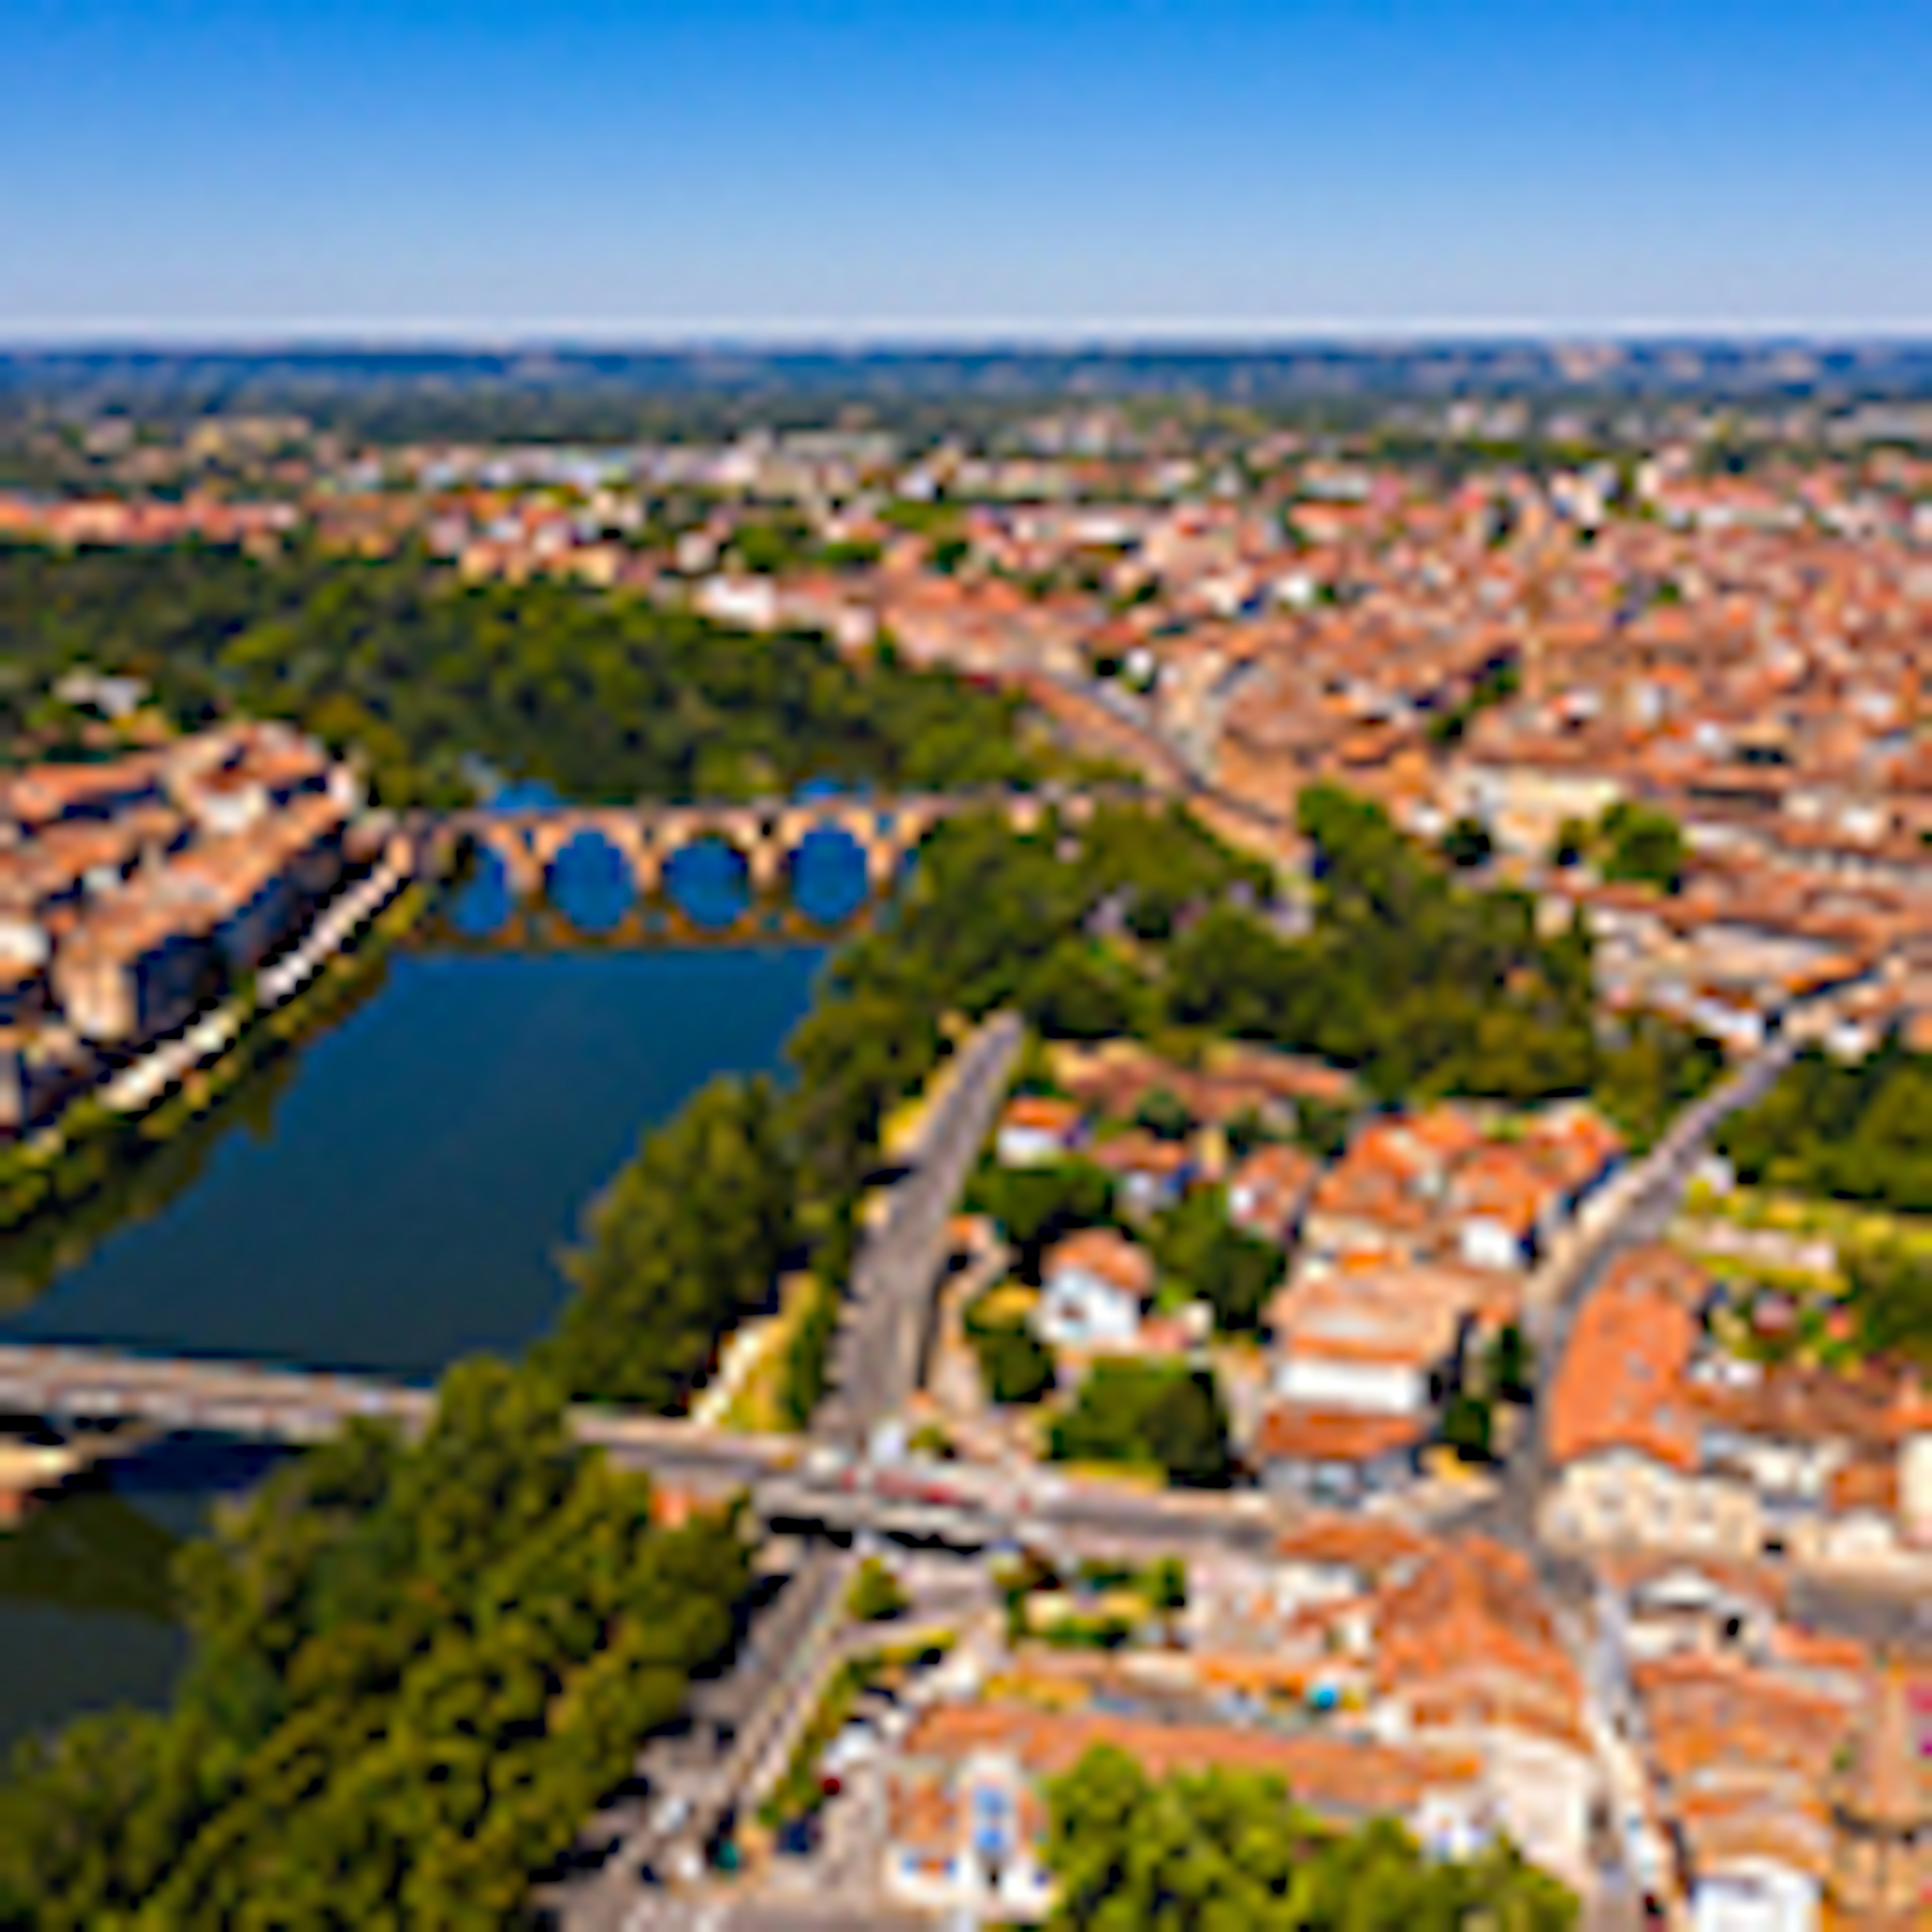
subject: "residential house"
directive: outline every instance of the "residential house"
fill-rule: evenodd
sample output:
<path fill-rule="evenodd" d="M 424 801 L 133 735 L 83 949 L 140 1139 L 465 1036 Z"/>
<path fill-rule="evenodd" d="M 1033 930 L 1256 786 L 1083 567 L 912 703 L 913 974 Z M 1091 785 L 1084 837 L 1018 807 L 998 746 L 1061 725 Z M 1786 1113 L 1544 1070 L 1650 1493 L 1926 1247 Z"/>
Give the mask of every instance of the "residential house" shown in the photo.
<path fill-rule="evenodd" d="M 1181 1198 L 1195 1170 L 1192 1159 L 1186 1147 L 1142 1130 L 1131 1130 L 1094 1144 L 1090 1155 L 1092 1160 L 1113 1178 L 1120 1202 L 1129 1213 L 1144 1218 L 1175 1205 Z"/>
<path fill-rule="evenodd" d="M 1085 1120 L 1079 1108 L 1065 1100 L 1040 1095 L 1019 1095 L 1009 1100 L 1000 1118 L 994 1143 L 996 1157 L 1002 1165 L 1014 1167 L 1049 1166 L 1066 1159 L 1078 1148 L 1084 1133 Z"/>
<path fill-rule="evenodd" d="M 1146 1250 L 1111 1228 L 1083 1229 L 1063 1238 L 1047 1251 L 1042 1264 L 1042 1294 L 1034 1319 L 1042 1339 L 1052 1346 L 1090 1348 L 1132 1344 L 1138 1335 L 1142 1316 L 1150 1300 L 1154 1281 L 1154 1262 Z"/>
<path fill-rule="evenodd" d="M 1235 1168 L 1227 1183 L 1227 1205 L 1230 1220 L 1244 1232 L 1284 1248 L 1292 1246 L 1298 1235 L 1303 1215 L 1320 1169 L 1318 1163 L 1304 1150 L 1288 1142 L 1268 1143 L 1253 1149 Z"/>
<path fill-rule="evenodd" d="M 1376 1733 L 1392 1744 L 1474 1755 L 1484 1766 L 1484 1787 L 1500 1826 L 1531 1858 L 1582 1890 L 1592 1881 L 1590 1820 L 1600 1778 L 1585 1723 L 1582 1682 L 1544 1598 L 1529 1559 L 1517 1550 L 1480 1537 L 1438 1544 L 1426 1560 L 1391 1576 L 1380 1588 L 1372 1609 L 1375 1700 L 1370 1718 Z"/>

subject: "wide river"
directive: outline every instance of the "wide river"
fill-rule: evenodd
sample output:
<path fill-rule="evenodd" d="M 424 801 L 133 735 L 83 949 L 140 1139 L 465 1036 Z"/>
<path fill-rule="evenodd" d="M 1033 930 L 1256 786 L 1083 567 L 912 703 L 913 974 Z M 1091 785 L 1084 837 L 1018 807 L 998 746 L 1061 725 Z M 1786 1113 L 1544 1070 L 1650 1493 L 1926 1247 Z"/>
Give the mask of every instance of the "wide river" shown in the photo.
<path fill-rule="evenodd" d="M 75 1239 L 52 1266 L 38 1249 L 28 1258 L 47 1282 L 30 1295 L 19 1258 L 0 1246 L 0 1281 L 12 1275 L 0 1338 L 93 1341 L 133 1349 L 230 1355 L 426 1378 L 466 1352 L 518 1350 L 548 1326 L 568 1288 L 558 1259 L 579 1233 L 586 1205 L 647 1130 L 714 1074 L 777 1069 L 784 1036 L 807 1006 L 822 947 L 780 944 L 670 949 L 475 951 L 418 940 L 390 958 L 377 988 L 340 1024 L 276 1066 L 276 1078 L 216 1118 L 188 1173 L 151 1211 Z M 178 1538 L 205 1522 L 212 1498 L 260 1473 L 264 1451 L 190 1442 L 118 1464 L 98 1486 L 56 1499 L 0 1540 L 0 1742 L 92 1708 L 164 1699 L 184 1652 L 167 1592 L 167 1562 Z M 492 922 L 487 878 L 456 910 L 471 926 Z M 850 896 L 836 878 L 817 882 L 827 903 Z M 601 916 L 590 893 L 584 922 Z"/>

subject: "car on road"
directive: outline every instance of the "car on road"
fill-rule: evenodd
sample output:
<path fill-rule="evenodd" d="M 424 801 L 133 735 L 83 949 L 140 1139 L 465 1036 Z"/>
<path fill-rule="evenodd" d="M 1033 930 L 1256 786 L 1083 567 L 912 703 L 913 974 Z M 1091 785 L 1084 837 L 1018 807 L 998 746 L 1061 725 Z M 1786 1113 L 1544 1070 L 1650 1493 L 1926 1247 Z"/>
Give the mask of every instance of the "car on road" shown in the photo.
<path fill-rule="evenodd" d="M 678 1832 L 689 1821 L 693 1809 L 692 1800 L 686 1794 L 675 1792 L 667 1794 L 660 1802 L 652 1817 L 652 1827 L 659 1834 L 668 1836 Z"/>

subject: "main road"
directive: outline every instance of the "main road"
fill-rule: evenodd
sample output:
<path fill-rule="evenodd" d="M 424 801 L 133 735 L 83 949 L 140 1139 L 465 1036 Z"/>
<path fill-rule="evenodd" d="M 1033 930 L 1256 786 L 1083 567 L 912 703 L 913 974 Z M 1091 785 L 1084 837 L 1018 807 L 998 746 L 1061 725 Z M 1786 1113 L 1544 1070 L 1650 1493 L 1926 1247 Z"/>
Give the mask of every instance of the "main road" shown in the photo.
<path fill-rule="evenodd" d="M 711 1708 L 729 1712 L 729 1725 L 682 1753 L 665 1743 L 646 1749 L 641 1766 L 655 1793 L 650 1810 L 629 1823 L 596 1880 L 572 1889 L 559 1904 L 571 1932 L 614 1932 L 635 1922 L 649 1898 L 640 1872 L 689 1862 L 739 1808 L 754 1804 L 779 1774 L 817 1702 L 836 1651 L 855 1557 L 849 1546 L 824 1539 L 813 1540 L 770 1610 L 753 1624 L 730 1679 L 704 1694 Z M 983 1025 L 960 1050 L 932 1099 L 900 1179 L 889 1189 L 862 1238 L 832 1350 L 832 1391 L 814 1424 L 818 1444 L 806 1457 L 826 1456 L 839 1504 L 862 1500 L 836 1478 L 870 1462 L 867 1454 L 881 1426 L 896 1416 L 914 1388 L 947 1246 L 947 1226 L 970 1167 L 986 1143 L 1024 1034 L 1017 1016 L 1000 1015 Z M 664 1445 L 637 1444 L 647 1460 Z"/>

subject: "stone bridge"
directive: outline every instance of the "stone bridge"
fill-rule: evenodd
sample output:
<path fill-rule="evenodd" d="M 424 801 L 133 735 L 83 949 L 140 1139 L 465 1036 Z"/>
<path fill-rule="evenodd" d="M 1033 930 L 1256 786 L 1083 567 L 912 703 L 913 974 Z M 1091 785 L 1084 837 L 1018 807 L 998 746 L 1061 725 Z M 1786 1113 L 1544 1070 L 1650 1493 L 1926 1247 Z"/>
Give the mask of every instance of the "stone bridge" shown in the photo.
<path fill-rule="evenodd" d="M 821 798 L 680 805 L 643 803 L 631 806 L 568 806 L 499 812 L 479 810 L 451 814 L 436 828 L 446 864 L 464 840 L 494 854 L 518 898 L 541 896 L 558 857 L 577 839 L 590 834 L 601 838 L 623 862 L 640 899 L 661 896 L 670 865 L 679 851 L 705 841 L 721 841 L 741 856 L 754 894 L 777 892 L 801 846 L 814 832 L 842 832 L 862 854 L 870 889 L 876 894 L 888 889 L 907 856 L 946 818 L 969 812 L 998 812 L 1018 831 L 1034 830 L 1055 814 L 1063 823 L 1084 823 L 1100 802 L 1139 802 L 1142 794 L 1123 787 L 1118 796 L 1072 790 L 999 790 L 874 797 L 831 794 Z"/>

